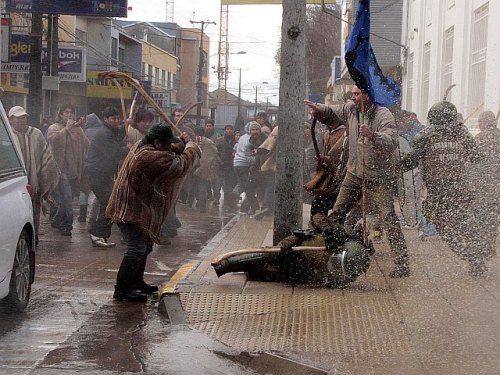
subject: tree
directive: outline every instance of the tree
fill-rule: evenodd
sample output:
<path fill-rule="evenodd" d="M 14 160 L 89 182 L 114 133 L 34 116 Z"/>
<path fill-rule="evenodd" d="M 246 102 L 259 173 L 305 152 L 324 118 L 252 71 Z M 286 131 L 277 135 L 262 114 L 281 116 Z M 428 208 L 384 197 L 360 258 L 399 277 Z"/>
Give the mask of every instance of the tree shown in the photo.
<path fill-rule="evenodd" d="M 309 93 L 323 97 L 327 94 L 327 84 L 328 80 L 331 76 L 331 63 L 334 57 L 341 55 L 341 10 L 338 4 L 326 6 L 339 17 L 335 17 L 322 11 L 321 6 L 308 6 L 306 12 L 306 68 L 307 82 L 309 85 Z M 276 61 L 279 65 L 281 53 L 281 46 L 275 54 Z"/>

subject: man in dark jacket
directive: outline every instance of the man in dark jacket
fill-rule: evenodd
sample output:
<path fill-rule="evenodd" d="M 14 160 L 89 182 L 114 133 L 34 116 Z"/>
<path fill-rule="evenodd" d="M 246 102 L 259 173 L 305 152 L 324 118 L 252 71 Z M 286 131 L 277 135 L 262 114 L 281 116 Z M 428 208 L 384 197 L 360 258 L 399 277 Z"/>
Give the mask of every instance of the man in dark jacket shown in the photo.
<path fill-rule="evenodd" d="M 98 210 L 98 204 L 96 201 L 94 196 L 89 197 L 90 194 L 87 192 L 80 191 L 79 202 L 80 208 L 80 212 L 78 218 L 78 222 L 86 222 L 87 218 L 87 211 L 93 212 Z M 86 116 L 85 124 L 83 128 L 85 135 L 90 143 L 94 139 L 98 129 L 102 126 L 102 122 L 99 118 L 95 113 L 91 113 Z M 91 205 L 90 210 L 88 209 L 90 199 Z M 95 220 L 95 216 L 93 219 Z"/>
<path fill-rule="evenodd" d="M 106 107 L 103 112 L 103 116 L 104 122 L 102 127 L 97 131 L 93 140 L 90 145 L 84 165 L 87 181 L 91 190 L 95 194 L 100 206 L 100 211 L 96 221 L 92 223 L 91 228 L 89 228 L 90 236 L 93 245 L 99 247 L 108 247 L 116 245 L 107 241 L 111 233 L 111 224 L 107 223 L 104 215 L 104 211 L 108 203 L 113 186 L 113 179 L 118 170 L 120 162 L 124 159 L 128 152 L 125 142 L 125 135 L 123 127 L 121 126 L 122 120 L 120 113 L 115 107 Z"/>
<path fill-rule="evenodd" d="M 436 225 L 438 233 L 454 252 L 469 263 L 469 273 L 473 276 L 479 276 L 486 271 L 483 254 L 478 241 L 477 225 L 474 219 L 472 210 L 473 196 L 468 184 L 467 171 L 470 164 L 481 160 L 482 156 L 479 152 L 476 144 L 465 126 L 458 121 L 457 109 L 451 102 L 443 101 L 432 106 L 428 113 L 429 126 L 415 137 L 412 151 L 404 156 L 402 160 L 402 166 L 405 171 L 417 167 L 421 162 L 421 169 L 423 180 L 427 189 L 427 197 L 423 204 L 423 213 L 430 221 Z"/>
<path fill-rule="evenodd" d="M 226 125 L 224 128 L 224 135 L 218 138 L 215 143 L 217 147 L 221 164 L 219 168 L 218 179 L 216 184 L 214 184 L 214 205 L 218 205 L 221 196 L 220 191 L 222 187 L 224 194 L 224 201 L 227 202 L 231 197 L 234 198 L 234 194 L 231 193 L 236 184 L 236 178 L 233 167 L 234 149 L 236 142 L 234 133 L 234 129 L 232 125 Z"/>

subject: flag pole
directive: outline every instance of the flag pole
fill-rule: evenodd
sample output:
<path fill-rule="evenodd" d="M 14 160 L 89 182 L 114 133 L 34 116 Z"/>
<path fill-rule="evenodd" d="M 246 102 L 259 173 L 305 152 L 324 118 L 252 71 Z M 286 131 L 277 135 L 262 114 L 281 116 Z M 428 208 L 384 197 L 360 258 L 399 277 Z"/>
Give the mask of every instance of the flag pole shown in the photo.
<path fill-rule="evenodd" d="M 361 206 L 362 216 L 363 242 L 363 245 L 368 246 L 367 221 L 366 189 L 365 170 L 365 138 L 366 137 L 362 136 L 362 148 L 361 152 L 362 170 L 362 184 L 361 188 L 362 194 Z M 365 104 L 363 98 L 361 100 L 361 126 L 365 125 L 364 124 L 365 118 L 364 111 L 365 113 Z"/>

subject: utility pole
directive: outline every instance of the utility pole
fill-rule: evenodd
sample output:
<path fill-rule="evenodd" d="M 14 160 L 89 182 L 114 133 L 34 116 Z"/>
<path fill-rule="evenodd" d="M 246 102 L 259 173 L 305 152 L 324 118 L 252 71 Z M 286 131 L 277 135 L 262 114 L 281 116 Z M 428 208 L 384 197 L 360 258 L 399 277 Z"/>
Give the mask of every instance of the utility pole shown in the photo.
<path fill-rule="evenodd" d="M 201 30 L 199 50 L 198 72 L 197 89 L 197 102 L 200 103 L 197 107 L 197 114 L 196 125 L 197 127 L 201 126 L 201 112 L 204 101 L 204 85 L 202 80 L 203 76 L 204 59 L 203 56 L 203 41 L 204 31 L 205 25 L 210 24 L 216 25 L 216 23 L 212 21 L 189 21 L 193 24 L 200 23 L 201 25 Z M 206 92 L 205 95 L 206 98 Z"/>
<path fill-rule="evenodd" d="M 244 126 L 244 121 L 243 117 L 241 113 L 241 73 L 242 69 L 240 67 L 239 69 L 239 77 L 238 96 L 238 112 L 237 117 L 235 123 L 235 130 L 241 131 L 241 130 Z"/>
<path fill-rule="evenodd" d="M 258 86 L 255 86 L 255 100 L 254 113 L 254 117 L 255 119 L 257 115 L 258 99 Z"/>
<path fill-rule="evenodd" d="M 273 241 L 274 245 L 297 229 L 302 227 L 303 202 L 302 198 L 303 154 L 303 136 L 302 125 L 305 119 L 303 99 L 305 98 L 305 40 L 306 6 L 305 1 L 289 0 L 283 0 L 283 14 L 281 32 L 281 49 L 279 106 L 278 110 L 279 128 L 277 163 L 275 194 L 275 210 L 273 230 Z"/>
<path fill-rule="evenodd" d="M 59 55 L 58 23 L 58 15 L 52 14 L 48 16 L 48 27 L 47 36 L 48 40 L 47 44 L 48 48 L 48 57 L 49 61 L 47 75 L 49 77 L 58 77 Z M 47 90 L 48 94 L 48 102 L 47 107 L 48 115 L 51 116 L 55 113 L 58 105 L 57 100 L 58 96 L 58 92 L 51 89 L 52 90 Z"/>
<path fill-rule="evenodd" d="M 42 110 L 42 74 L 41 63 L 42 41 L 42 36 L 43 26 L 41 13 L 32 13 L 31 23 L 31 30 L 30 35 L 33 40 L 30 59 L 29 78 L 29 92 L 27 98 L 27 112 L 30 113 L 30 120 L 32 126 L 39 127 L 40 125 L 41 116 Z"/>

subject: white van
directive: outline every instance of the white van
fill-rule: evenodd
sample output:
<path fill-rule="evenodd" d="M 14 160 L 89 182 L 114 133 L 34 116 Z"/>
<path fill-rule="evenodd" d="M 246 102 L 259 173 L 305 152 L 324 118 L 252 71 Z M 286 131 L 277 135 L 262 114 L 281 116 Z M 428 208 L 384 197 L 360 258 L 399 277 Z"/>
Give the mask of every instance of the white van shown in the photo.
<path fill-rule="evenodd" d="M 11 129 L 4 109 L 0 102 L 0 300 L 0 305 L 4 305 L 13 311 L 20 311 L 25 309 L 28 304 L 35 272 L 35 265 L 33 212 L 30 194 L 31 190 L 26 173 L 22 156 L 16 138 Z"/>

